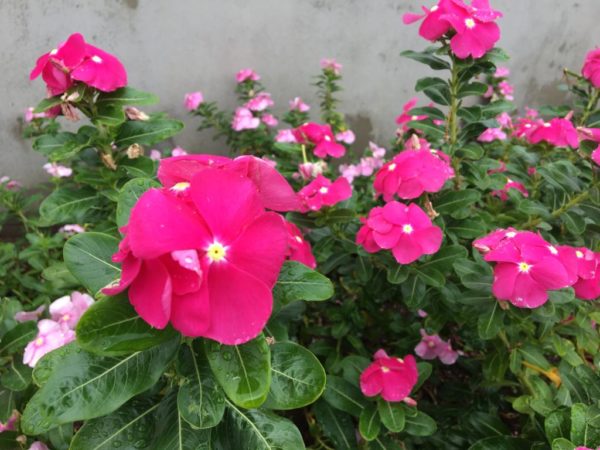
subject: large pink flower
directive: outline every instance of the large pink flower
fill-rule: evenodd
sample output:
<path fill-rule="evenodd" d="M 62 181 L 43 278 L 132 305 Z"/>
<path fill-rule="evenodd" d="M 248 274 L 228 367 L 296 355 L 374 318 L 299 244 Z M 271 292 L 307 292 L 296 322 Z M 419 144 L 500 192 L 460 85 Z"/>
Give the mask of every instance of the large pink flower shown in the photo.
<path fill-rule="evenodd" d="M 454 172 L 449 163 L 449 157 L 442 152 L 425 148 L 418 150 L 405 150 L 397 155 L 389 162 L 385 164 L 376 174 L 373 186 L 378 194 L 382 194 L 385 201 L 391 201 L 395 195 L 403 199 L 411 199 L 419 197 L 424 192 L 438 192 L 443 186 L 446 181 L 454 176 Z"/>
<path fill-rule="evenodd" d="M 352 195 L 352 187 L 346 178 L 340 177 L 333 182 L 319 174 L 314 180 L 299 191 L 298 196 L 301 202 L 300 212 L 316 211 L 321 209 L 324 206 L 332 206 L 342 201 L 349 199 Z"/>
<path fill-rule="evenodd" d="M 342 145 L 337 143 L 334 135 L 329 125 L 323 125 L 311 122 L 302 125 L 294 129 L 293 132 L 297 142 L 303 144 L 314 144 L 313 152 L 317 157 L 322 158 L 329 156 L 336 158 L 340 158 L 345 154 L 346 148 Z"/>
<path fill-rule="evenodd" d="M 286 221 L 286 223 L 288 234 L 288 247 L 287 258 L 292 261 L 297 261 L 313 269 L 316 268 L 317 263 L 312 251 L 311 244 L 306 240 L 297 226 L 290 222 Z"/>
<path fill-rule="evenodd" d="M 74 81 L 80 81 L 101 91 L 110 92 L 127 84 L 127 74 L 121 62 L 114 56 L 85 42 L 82 34 L 74 33 L 67 40 L 56 48 L 40 57 L 30 75 L 30 79 L 35 79 L 41 74 L 51 95 L 57 95 L 63 93 L 73 85 Z"/>
<path fill-rule="evenodd" d="M 403 358 L 390 357 L 384 350 L 380 349 L 374 354 L 374 362 L 365 369 L 360 376 L 360 385 L 362 393 L 366 396 L 371 397 L 381 394 L 381 397 L 388 402 L 399 402 L 404 400 L 408 396 L 418 380 L 418 372 L 415 359 L 412 355 L 408 355 Z"/>
<path fill-rule="evenodd" d="M 395 258 L 399 264 L 408 264 L 415 261 L 425 254 L 433 254 L 438 251 L 442 243 L 443 235 L 440 228 L 432 224 L 431 220 L 423 210 L 415 204 L 406 205 L 393 201 L 382 207 L 376 207 L 371 210 L 367 219 L 357 235 L 357 243 L 361 245 L 369 252 L 374 252 L 384 249 L 391 250 Z"/>
<path fill-rule="evenodd" d="M 406 24 L 411 24 L 422 19 L 424 19 L 419 29 L 419 34 L 424 38 L 431 41 L 435 41 L 439 39 L 450 30 L 451 26 L 449 22 L 443 17 L 447 12 L 447 6 L 450 0 L 441 0 L 440 2 L 429 9 L 423 6 L 422 7 L 424 14 L 405 13 L 403 17 L 403 22 Z"/>
<path fill-rule="evenodd" d="M 235 110 L 231 125 L 233 130 L 237 131 L 241 131 L 249 129 L 257 129 L 260 125 L 260 118 L 254 116 L 251 110 L 245 107 L 239 107 Z"/>
<path fill-rule="evenodd" d="M 576 129 L 570 120 L 566 118 L 555 118 L 547 122 L 543 122 L 536 127 L 529 135 L 528 139 L 530 143 L 535 144 L 539 143 L 543 141 L 558 147 L 566 147 L 579 148 L 579 137 Z"/>
<path fill-rule="evenodd" d="M 549 297 L 547 291 L 565 288 L 571 285 L 574 280 L 569 267 L 570 256 L 560 252 L 559 249 L 550 244 L 539 235 L 531 232 L 507 232 L 484 257 L 485 261 L 492 261 L 497 263 L 494 269 L 494 279 L 492 290 L 495 296 L 501 300 L 508 300 L 514 305 L 521 308 L 537 308 L 546 302 Z M 493 233 L 499 237 L 498 232 Z"/>
<path fill-rule="evenodd" d="M 583 76 L 591 82 L 594 87 L 600 88 L 600 49 L 594 49 L 589 52 L 586 56 L 582 71 Z"/>
<path fill-rule="evenodd" d="M 241 344 L 255 337 L 261 332 L 272 311 L 272 288 L 276 281 L 287 250 L 288 234 L 282 217 L 275 213 L 265 211 L 256 185 L 247 177 L 233 171 L 214 168 L 206 168 L 192 177 L 185 191 L 169 189 L 151 189 L 144 193 L 132 210 L 125 237 L 114 260 L 122 263 L 122 275 L 118 286 L 104 289 L 105 294 L 113 295 L 129 287 L 129 299 L 140 316 L 153 327 L 164 328 L 169 322 L 185 336 L 203 336 L 225 344 Z"/>

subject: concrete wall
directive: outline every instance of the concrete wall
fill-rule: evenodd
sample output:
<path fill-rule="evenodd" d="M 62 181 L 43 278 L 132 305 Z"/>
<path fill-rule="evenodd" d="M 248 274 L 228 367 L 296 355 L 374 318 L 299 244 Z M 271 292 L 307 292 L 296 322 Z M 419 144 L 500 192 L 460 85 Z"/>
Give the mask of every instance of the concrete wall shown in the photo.
<path fill-rule="evenodd" d="M 225 107 L 234 107 L 234 73 L 245 66 L 257 69 L 276 102 L 276 112 L 284 112 L 289 98 L 298 95 L 310 103 L 315 103 L 311 78 L 318 70 L 320 57 L 336 57 L 344 66 L 344 109 L 359 137 L 359 144 L 371 139 L 383 144 L 389 140 L 394 130 L 393 120 L 404 102 L 412 97 L 415 80 L 427 71 L 419 64 L 398 56 L 403 49 L 422 49 L 427 44 L 417 36 L 417 26 L 403 26 L 401 19 L 403 12 L 417 10 L 422 1 L 389 0 L 0 0 L 0 99 L 0 172 L 33 183 L 46 178 L 40 167 L 43 160 L 20 137 L 19 117 L 25 107 L 36 104 L 44 95 L 43 82 L 29 82 L 28 74 L 39 55 L 55 46 L 74 31 L 81 31 L 90 42 L 117 55 L 128 69 L 130 85 L 157 93 L 161 98 L 160 108 L 186 121 L 187 129 L 173 143 L 198 152 L 223 151 L 222 144 L 212 142 L 208 135 L 195 133 L 195 119 L 187 116 L 181 105 L 183 93 L 201 89 L 207 99 L 216 99 Z M 492 0 L 493 5 L 503 12 L 501 45 L 514 57 L 510 62 L 519 103 L 531 105 L 560 101 L 563 94 L 556 90 L 563 65 L 579 70 L 586 51 L 600 43 L 600 1 L 594 0 Z"/>

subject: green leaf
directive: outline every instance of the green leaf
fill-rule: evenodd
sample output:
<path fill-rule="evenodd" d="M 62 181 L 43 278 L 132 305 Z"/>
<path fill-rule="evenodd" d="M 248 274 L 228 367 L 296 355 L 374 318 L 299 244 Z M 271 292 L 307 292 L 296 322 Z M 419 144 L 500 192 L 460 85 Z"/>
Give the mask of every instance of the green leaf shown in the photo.
<path fill-rule="evenodd" d="M 159 99 L 156 95 L 138 90 L 130 87 L 124 87 L 111 92 L 104 92 L 99 95 L 96 103 L 100 105 L 106 103 L 110 103 L 123 106 L 130 105 L 147 105 L 157 103 Z"/>
<path fill-rule="evenodd" d="M 129 121 L 124 123 L 119 129 L 116 137 L 115 144 L 118 148 L 124 148 L 136 143 L 140 145 L 153 145 L 168 138 L 173 136 L 183 129 L 183 123 L 177 120 L 165 119 L 156 119 L 145 121 Z"/>
<path fill-rule="evenodd" d="M 150 399 L 136 397 L 109 415 L 86 421 L 73 438 L 69 450 L 105 450 L 114 449 L 129 450 L 150 448 L 155 426 L 155 415 L 159 405 Z"/>
<path fill-rule="evenodd" d="M 448 214 L 453 216 L 463 209 L 471 206 L 480 200 L 481 196 L 480 192 L 472 189 L 465 189 L 460 191 L 450 191 L 443 194 L 434 203 L 434 207 L 437 212 L 441 214 Z"/>
<path fill-rule="evenodd" d="M 314 354 L 307 349 L 293 342 L 278 342 L 271 346 L 271 353 L 272 359 L 271 363 L 272 377 L 270 390 L 264 407 L 268 409 L 285 410 L 301 408 L 314 402 L 319 398 L 325 389 L 326 379 L 325 371 L 321 364 Z"/>
<path fill-rule="evenodd" d="M 32 369 L 28 366 L 22 363 L 22 358 L 20 354 L 15 358 L 11 359 L 5 367 L 6 371 L 0 379 L 2 386 L 3 386 L 14 391 L 23 391 L 31 384 L 32 378 Z"/>
<path fill-rule="evenodd" d="M 92 121 L 96 124 L 100 124 L 108 126 L 117 126 L 124 122 L 126 119 L 125 113 L 122 106 L 117 104 L 104 103 L 100 103 L 94 116 Z"/>
<path fill-rule="evenodd" d="M 407 50 L 409 51 L 404 51 L 399 55 L 409 58 L 427 65 L 431 68 L 435 70 L 450 70 L 450 64 L 446 61 L 438 57 L 433 55 L 433 51 L 428 51 L 418 52 Z"/>
<path fill-rule="evenodd" d="M 468 448 L 471 450 L 531 450 L 531 442 L 524 439 L 507 436 L 493 436 L 478 441 Z"/>
<path fill-rule="evenodd" d="M 115 238 L 107 234 L 92 232 L 88 232 L 75 235 L 66 242 L 63 251 L 63 255 L 66 266 L 75 277 L 87 288 L 95 295 L 103 288 L 119 279 L 121 274 L 121 270 L 116 264 L 112 262 L 112 255 L 117 252 L 119 241 Z"/>
<path fill-rule="evenodd" d="M 405 412 L 403 406 L 397 403 L 391 403 L 380 399 L 378 402 L 378 410 L 381 421 L 388 430 L 394 432 L 402 432 L 405 426 Z"/>
<path fill-rule="evenodd" d="M 336 376 L 328 375 L 326 388 L 322 398 L 335 408 L 348 413 L 358 418 L 365 406 L 365 399 L 357 387 L 351 384 L 342 378 Z"/>
<path fill-rule="evenodd" d="M 467 159 L 474 160 L 478 160 L 482 158 L 485 152 L 484 148 L 480 144 L 473 142 L 461 147 L 456 150 L 456 155 L 462 158 Z"/>
<path fill-rule="evenodd" d="M 381 420 L 380 420 L 377 407 L 375 403 L 370 403 L 362 412 L 359 419 L 359 431 L 362 437 L 367 441 L 371 441 L 375 439 L 379 434 L 381 427 Z"/>
<path fill-rule="evenodd" d="M 571 442 L 568 440 L 564 438 L 559 438 L 552 441 L 552 450 L 573 450 L 575 449 L 575 445 Z"/>
<path fill-rule="evenodd" d="M 539 367 L 544 370 L 548 370 L 551 369 L 551 365 L 544 356 L 540 348 L 537 347 L 532 344 L 527 343 L 522 346 L 519 351 L 525 359 L 530 363 Z"/>
<path fill-rule="evenodd" d="M 204 429 L 213 427 L 219 424 L 225 412 L 225 405 L 224 394 L 211 371 L 205 356 L 195 344 L 193 348 L 189 346 L 183 346 L 180 351 L 179 360 L 180 371 L 186 378 L 185 383 L 181 386 L 177 395 L 177 406 L 183 419 L 195 428 Z"/>
<path fill-rule="evenodd" d="M 98 198 L 96 191 L 87 187 L 82 188 L 58 188 L 41 202 L 39 209 L 41 225 L 44 226 L 67 223 L 81 223 L 85 222 L 85 217 L 89 214 L 89 210 L 97 206 Z"/>
<path fill-rule="evenodd" d="M 227 400 L 228 407 L 224 420 L 215 431 L 218 450 L 225 450 L 243 448 L 255 450 L 304 450 L 305 448 L 302 436 L 294 423 L 289 420 L 269 412 L 258 410 L 251 410 L 243 411 Z"/>
<path fill-rule="evenodd" d="M 116 214 L 116 221 L 119 228 L 127 224 L 129 220 L 130 212 L 143 193 L 154 187 L 160 187 L 160 184 L 149 178 L 134 178 L 126 183 L 121 189 L 119 193 Z"/>
<path fill-rule="evenodd" d="M 176 334 L 171 327 L 161 330 L 153 327 L 146 323 L 137 313 L 124 295 L 108 297 L 94 303 L 84 314 L 78 322 L 76 331 L 77 341 L 81 348 L 92 353 L 104 356 L 114 356 L 132 353 L 150 348 L 172 339 Z"/>
<path fill-rule="evenodd" d="M 50 352 L 43 356 L 34 367 L 33 374 L 33 381 L 37 386 L 42 387 L 48 380 L 52 374 L 68 356 L 81 350 L 75 341 Z"/>
<path fill-rule="evenodd" d="M 486 234 L 488 229 L 485 223 L 475 220 L 463 220 L 461 221 L 452 221 L 446 228 L 446 232 L 455 234 L 458 238 L 471 239 L 476 238 L 482 236 Z"/>
<path fill-rule="evenodd" d="M 38 105 L 34 108 L 33 113 L 41 113 L 46 111 L 49 109 L 61 104 L 62 102 L 61 98 L 63 94 L 59 94 L 59 95 L 43 99 Z"/>
<path fill-rule="evenodd" d="M 511 102 L 503 100 L 499 100 L 488 104 L 482 107 L 482 114 L 487 118 L 494 118 L 503 112 L 511 112 L 516 109 L 515 105 Z"/>
<path fill-rule="evenodd" d="M 438 288 L 444 287 L 445 282 L 445 277 L 440 271 L 433 267 L 424 267 L 414 266 L 410 269 L 426 284 Z"/>
<path fill-rule="evenodd" d="M 15 408 L 15 392 L 7 389 L 0 389 L 0 421 L 5 422 L 9 419 L 12 413 Z M 2 434 L 0 432 L 0 437 Z"/>
<path fill-rule="evenodd" d="M 426 119 L 427 120 L 415 121 L 410 121 L 406 124 L 409 128 L 413 128 L 422 131 L 427 134 L 428 137 L 433 140 L 439 140 L 443 138 L 445 134 L 443 127 L 436 125 L 430 120 Z"/>
<path fill-rule="evenodd" d="M 402 284 L 408 277 L 410 273 L 406 265 L 401 265 L 396 263 L 393 265 L 387 265 L 387 281 L 392 284 Z"/>
<path fill-rule="evenodd" d="M 499 307 L 499 302 L 495 301 L 491 309 L 489 309 L 485 312 L 480 314 L 478 318 L 478 333 L 481 339 L 486 340 L 493 339 L 500 331 L 503 327 L 504 311 Z"/>
<path fill-rule="evenodd" d="M 545 418 L 544 425 L 546 435 L 549 441 L 551 442 L 560 437 L 568 438 L 570 436 L 571 422 L 571 414 L 569 408 L 561 408 L 552 412 Z"/>
<path fill-rule="evenodd" d="M 314 412 L 318 423 L 322 428 L 325 434 L 334 444 L 335 450 L 355 450 L 357 447 L 354 425 L 350 416 L 342 412 L 332 408 L 327 402 L 320 400 L 314 405 Z"/>
<path fill-rule="evenodd" d="M 460 87 L 458 94 L 458 98 L 463 98 L 467 96 L 481 96 L 487 92 L 488 86 L 487 84 L 479 82 L 474 82 L 465 84 Z"/>
<path fill-rule="evenodd" d="M 152 449 L 161 450 L 212 450 L 213 429 L 196 430 L 183 419 L 177 407 L 177 395 L 176 391 L 172 391 L 161 402 L 158 408 L 156 418 L 157 428 L 153 443 Z"/>
<path fill-rule="evenodd" d="M 405 432 L 414 436 L 419 436 L 423 437 L 432 435 L 436 432 L 437 428 L 436 422 L 429 416 L 421 411 L 417 411 L 416 415 L 412 416 L 408 415 L 405 419 Z"/>
<path fill-rule="evenodd" d="M 219 344 L 218 342 L 205 340 L 205 351 L 211 368 L 219 383 L 229 398 L 236 404 L 244 408 L 255 408 L 261 405 L 266 399 L 269 392 L 271 380 L 271 357 L 269 347 L 263 335 L 260 336 L 244 344 L 231 346 Z"/>
<path fill-rule="evenodd" d="M 422 91 L 429 98 L 436 103 L 446 106 L 450 105 L 451 101 L 450 89 L 447 82 L 441 78 L 433 77 L 426 77 L 418 80 L 414 89 L 418 92 Z"/>
<path fill-rule="evenodd" d="M 17 439 L 22 434 L 15 431 L 5 431 L 0 434 L 0 449 L 5 450 L 12 450 L 19 449 L 23 448 Z"/>
<path fill-rule="evenodd" d="M 588 412 L 588 406 L 581 403 L 576 403 L 571 408 L 571 425 L 570 440 L 580 445 L 592 448 L 600 447 L 600 428 L 592 426 Z"/>
<path fill-rule="evenodd" d="M 277 283 L 274 288 L 273 293 L 274 298 L 283 304 L 287 304 L 291 302 L 300 300 L 311 301 L 321 301 L 326 300 L 332 296 L 334 292 L 333 284 L 328 278 L 300 263 L 295 261 L 286 261 L 282 267 Z"/>
<path fill-rule="evenodd" d="M 423 281 L 418 277 L 413 275 L 405 282 L 401 286 L 402 297 L 404 302 L 411 310 L 415 311 L 421 307 L 426 300 L 425 294 L 427 289 Z"/>
<path fill-rule="evenodd" d="M 73 157 L 86 148 L 90 146 L 91 138 L 97 132 L 89 129 L 91 127 L 82 127 L 77 134 L 69 132 L 61 132 L 54 134 L 46 134 L 39 137 L 33 142 L 33 148 L 53 161 L 65 160 Z"/>
<path fill-rule="evenodd" d="M 570 232 L 575 236 L 579 236 L 585 231 L 586 225 L 584 217 L 578 214 L 573 211 L 569 211 L 561 215 L 560 217 L 562 221 L 565 225 L 569 232 Z"/>
<path fill-rule="evenodd" d="M 163 345 L 141 352 L 136 352 L 123 358 L 101 357 L 79 350 L 68 353 L 56 365 L 45 383 L 33 396 L 26 407 L 21 420 L 22 429 L 27 434 L 36 435 L 49 430 L 55 426 L 73 421 L 90 419 L 105 415 L 117 409 L 131 398 L 153 386 L 164 372 L 166 367 L 171 360 L 179 342 L 174 340 Z"/>
<path fill-rule="evenodd" d="M 37 335 L 37 326 L 35 321 L 28 321 L 18 324 L 4 335 L 0 341 L 0 354 L 5 354 L 9 355 L 20 351 Z"/>

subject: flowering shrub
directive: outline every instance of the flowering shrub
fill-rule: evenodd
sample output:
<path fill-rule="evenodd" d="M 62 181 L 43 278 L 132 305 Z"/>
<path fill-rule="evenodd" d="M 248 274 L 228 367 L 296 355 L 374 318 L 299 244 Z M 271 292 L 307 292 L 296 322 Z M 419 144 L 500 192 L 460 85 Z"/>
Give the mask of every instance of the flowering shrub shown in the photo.
<path fill-rule="evenodd" d="M 505 53 L 497 47 L 500 14 L 485 0 L 441 0 L 437 5 L 404 17 L 405 24 L 421 21 L 418 33 L 433 44 L 425 50 L 402 53 L 443 75 L 419 80 L 415 88 L 433 103 L 420 107 L 416 98 L 399 108 L 397 135 L 385 146 L 373 142 L 359 150 L 335 94 L 341 89 L 343 65 L 324 58 L 316 82 L 320 108 L 292 96 L 287 113 L 275 116 L 276 102 L 251 68 L 241 69 L 234 78 L 239 106 L 226 112 L 201 91 L 185 94 L 183 106 L 228 146 L 230 156 L 192 153 L 164 142 L 182 129 L 181 121 L 137 109 L 158 99 L 128 86 L 125 70 L 117 58 L 85 42 L 78 33 L 39 59 L 31 75 L 46 82 L 48 97 L 26 112 L 24 134 L 49 161 L 44 167 L 52 182 L 50 193 L 31 196 L 7 176 L 0 179 L 1 221 L 22 231 L 13 242 L 0 243 L 1 344 L 0 444 L 6 448 L 55 449 L 150 448 L 287 449 L 592 449 L 600 445 L 598 302 L 600 294 L 599 210 L 600 119 L 597 50 L 590 51 L 580 73 L 564 70 L 574 104 L 516 111 Z M 84 118 L 89 120 L 73 132 L 61 130 L 62 121 Z"/>

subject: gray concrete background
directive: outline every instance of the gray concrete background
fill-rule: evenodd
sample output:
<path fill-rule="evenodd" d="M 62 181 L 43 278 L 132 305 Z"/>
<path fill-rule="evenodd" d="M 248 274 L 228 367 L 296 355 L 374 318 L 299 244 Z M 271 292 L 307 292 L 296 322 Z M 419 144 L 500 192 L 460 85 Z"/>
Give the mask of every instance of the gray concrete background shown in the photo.
<path fill-rule="evenodd" d="M 209 135 L 195 132 L 197 120 L 187 115 L 181 105 L 184 92 L 201 90 L 207 100 L 218 100 L 223 107 L 234 108 L 234 73 L 241 68 L 252 67 L 259 73 L 276 103 L 275 112 L 285 112 L 289 98 L 300 96 L 316 109 L 311 77 L 318 72 L 320 57 L 334 57 L 344 65 L 343 108 L 359 137 L 358 146 L 372 139 L 384 145 L 394 134 L 394 120 L 404 102 L 412 98 L 415 80 L 427 72 L 421 64 L 399 57 L 400 50 L 421 49 L 428 44 L 417 35 L 417 25 L 405 26 L 400 20 L 404 11 L 418 11 L 421 0 L 189 0 L 0 0 L 0 99 L 0 175 L 7 174 L 30 184 L 46 178 L 41 169 L 43 161 L 20 136 L 19 118 L 26 107 L 37 103 L 44 95 L 43 81 L 28 81 L 28 75 L 38 56 L 54 47 L 73 32 L 79 31 L 93 44 L 117 55 L 127 67 L 130 85 L 157 93 L 162 100 L 158 108 L 186 121 L 186 130 L 172 143 L 196 152 L 218 152 L 224 150 L 222 143 L 213 143 Z M 561 100 L 563 94 L 556 90 L 563 65 L 579 70 L 586 52 L 600 43 L 600 1 L 594 0 L 492 0 L 493 6 L 503 12 L 501 46 L 513 56 L 509 63 L 518 104 L 532 106 Z"/>

